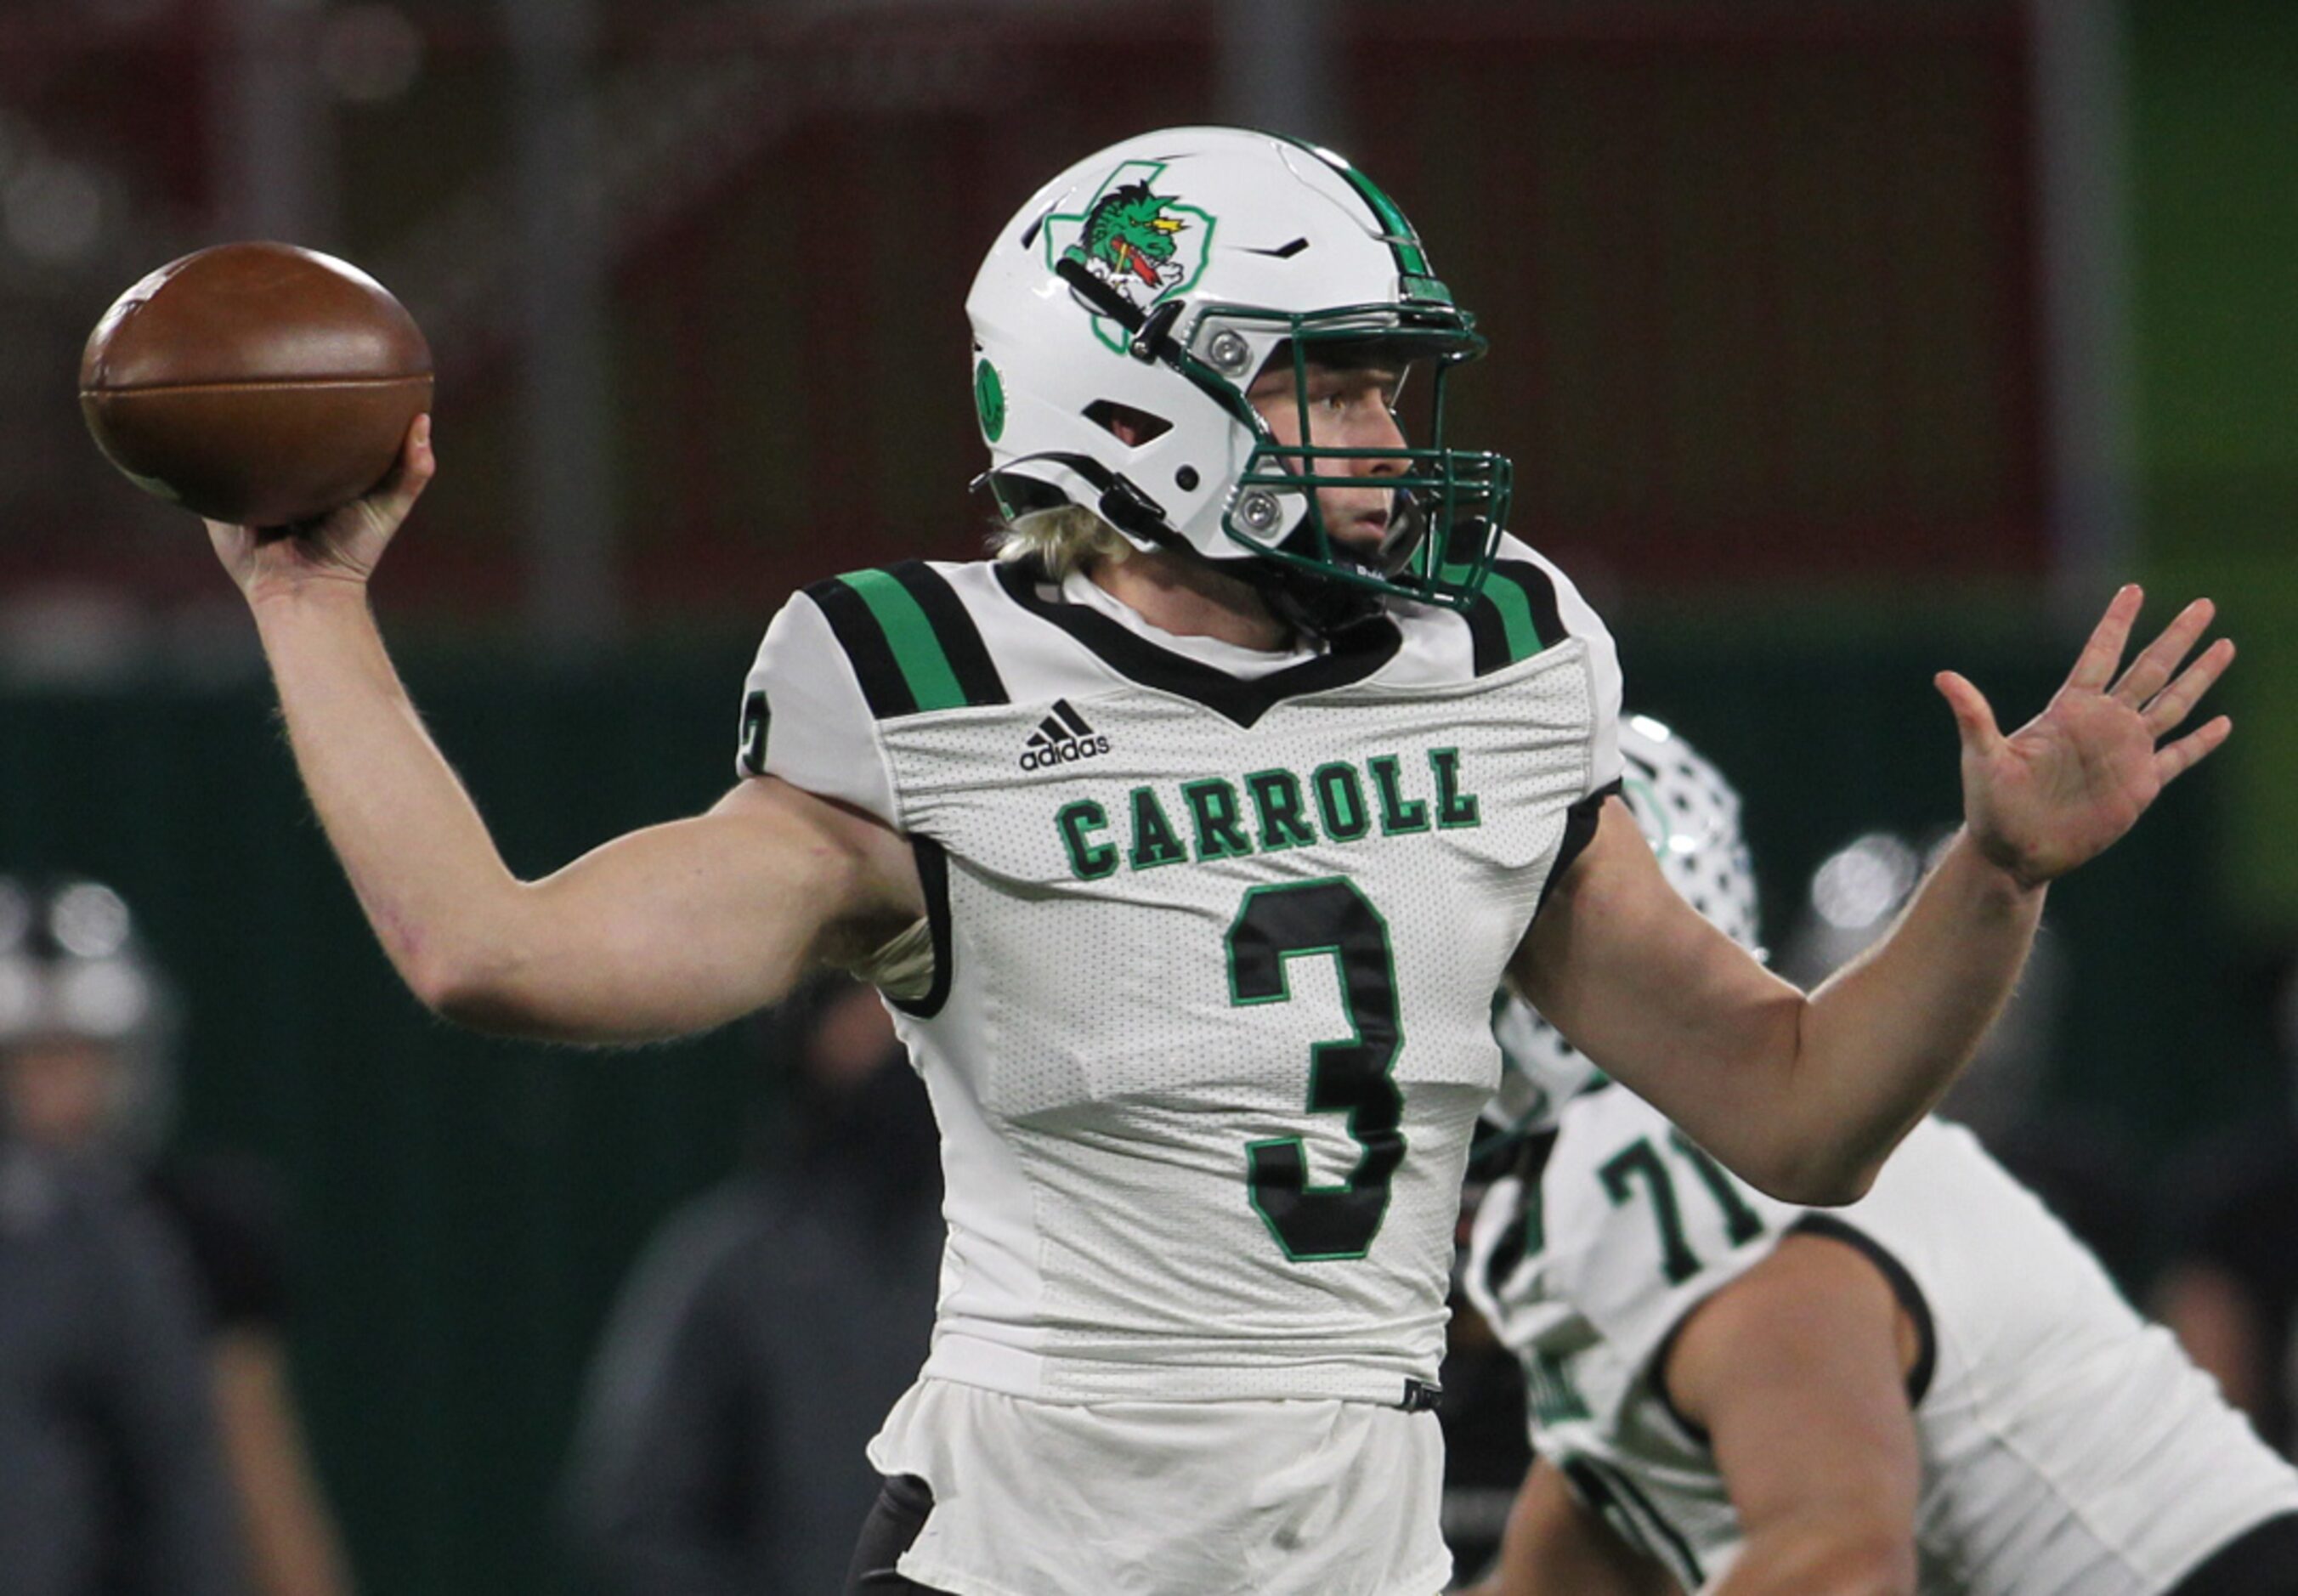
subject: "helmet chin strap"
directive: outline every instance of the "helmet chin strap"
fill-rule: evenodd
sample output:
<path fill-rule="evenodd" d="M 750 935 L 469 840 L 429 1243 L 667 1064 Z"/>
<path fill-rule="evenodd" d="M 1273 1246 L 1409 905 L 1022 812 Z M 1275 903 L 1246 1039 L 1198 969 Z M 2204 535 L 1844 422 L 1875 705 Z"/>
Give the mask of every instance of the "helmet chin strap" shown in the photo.
<path fill-rule="evenodd" d="M 1245 576 L 1277 616 L 1296 628 L 1336 645 L 1344 645 L 1352 633 L 1385 618 L 1386 606 L 1380 592 L 1285 561 L 1253 558 L 1243 562 Z M 1320 550 L 1311 523 L 1306 517 L 1279 546 L 1285 551 L 1315 559 L 1343 558 L 1369 575 L 1393 577 L 1422 543 L 1428 532 L 1428 522 L 1414 493 L 1399 488 L 1393 495 L 1396 507 L 1371 562 L 1356 561 L 1343 550 Z"/>
<path fill-rule="evenodd" d="M 1274 615 L 1299 632 L 1318 638 L 1335 647 L 1346 647 L 1359 633 L 1379 624 L 1386 616 L 1380 595 L 1372 591 L 1316 576 L 1299 568 L 1249 560 L 1254 569 L 1249 578 Z"/>
<path fill-rule="evenodd" d="M 1333 646 L 1344 646 L 1352 634 L 1385 618 L 1385 606 L 1379 592 L 1321 575 L 1308 568 L 1273 559 L 1249 558 L 1240 561 L 1219 562 L 1250 583 L 1275 616 L 1297 631 L 1318 638 Z M 1287 542 L 1311 538 L 1305 524 Z"/>
<path fill-rule="evenodd" d="M 1386 606 L 1380 591 L 1320 574 L 1314 566 L 1254 556 L 1218 560 L 1206 556 L 1158 517 L 1132 529 L 1166 552 L 1248 583 L 1278 619 L 1295 630 L 1343 647 L 1353 632 L 1385 619 Z M 1393 576 L 1427 536 L 1427 521 L 1413 493 L 1396 490 L 1397 509 L 1370 564 L 1352 558 L 1345 550 L 1321 551 L 1314 527 L 1306 517 L 1277 548 L 1321 565 L 1335 555 L 1368 576 Z"/>

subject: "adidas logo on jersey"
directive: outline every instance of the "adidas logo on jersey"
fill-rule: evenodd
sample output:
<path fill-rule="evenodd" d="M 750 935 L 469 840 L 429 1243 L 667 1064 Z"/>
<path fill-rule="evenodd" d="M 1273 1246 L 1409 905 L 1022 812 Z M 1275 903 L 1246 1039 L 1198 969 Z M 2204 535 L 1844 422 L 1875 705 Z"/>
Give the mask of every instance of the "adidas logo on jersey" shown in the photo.
<path fill-rule="evenodd" d="M 1037 771 L 1098 756 L 1110 751 L 1109 737 L 1096 733 L 1065 699 L 1057 699 L 1037 731 L 1031 735 L 1018 764 L 1023 771 Z"/>

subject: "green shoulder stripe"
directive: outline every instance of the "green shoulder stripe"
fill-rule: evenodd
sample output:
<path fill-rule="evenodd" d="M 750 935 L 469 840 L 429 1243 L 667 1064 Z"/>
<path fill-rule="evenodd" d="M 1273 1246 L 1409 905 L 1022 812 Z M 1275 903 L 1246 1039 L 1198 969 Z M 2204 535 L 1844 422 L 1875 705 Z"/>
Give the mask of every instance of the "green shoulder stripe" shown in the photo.
<path fill-rule="evenodd" d="M 805 591 L 821 609 L 852 664 L 873 715 L 882 718 L 1009 701 L 1004 684 L 973 622 L 946 580 L 922 561 L 906 561 L 887 568 L 859 571 L 812 585 Z"/>
<path fill-rule="evenodd" d="M 1477 599 L 1467 612 L 1474 644 L 1476 674 L 1483 675 L 1530 657 L 1565 637 L 1553 582 L 1543 569 L 1529 561 L 1506 560 L 1496 563 Z"/>

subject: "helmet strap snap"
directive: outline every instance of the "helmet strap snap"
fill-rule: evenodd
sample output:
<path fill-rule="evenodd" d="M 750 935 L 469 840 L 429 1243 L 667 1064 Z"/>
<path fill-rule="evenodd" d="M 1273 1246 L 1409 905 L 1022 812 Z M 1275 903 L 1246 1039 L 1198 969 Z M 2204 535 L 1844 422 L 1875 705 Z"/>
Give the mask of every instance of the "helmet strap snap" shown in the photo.
<path fill-rule="evenodd" d="M 1184 310 L 1184 302 L 1178 299 L 1168 299 L 1154 305 L 1142 320 L 1128 346 L 1132 357 L 1145 362 L 1160 361 L 1178 350 L 1170 335 L 1170 329 Z"/>

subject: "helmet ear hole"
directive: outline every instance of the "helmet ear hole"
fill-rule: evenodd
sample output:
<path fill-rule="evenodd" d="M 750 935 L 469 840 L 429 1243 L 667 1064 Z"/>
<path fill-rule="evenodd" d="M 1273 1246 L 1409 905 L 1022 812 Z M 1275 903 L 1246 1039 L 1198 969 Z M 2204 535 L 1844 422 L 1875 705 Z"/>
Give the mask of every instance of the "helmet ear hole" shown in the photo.
<path fill-rule="evenodd" d="M 1104 398 L 1088 404 L 1082 412 L 1086 418 L 1128 447 L 1137 448 L 1145 445 L 1171 430 L 1172 422 L 1148 411 Z"/>

